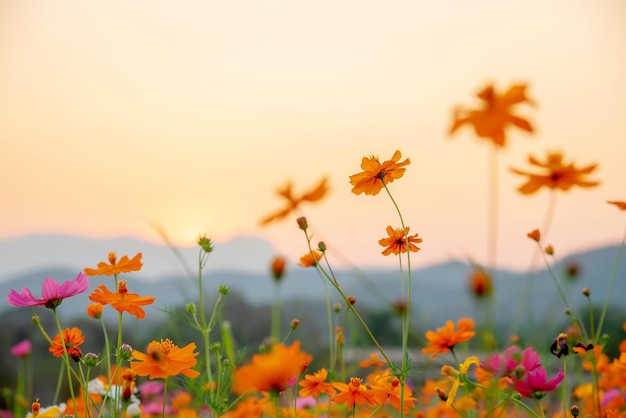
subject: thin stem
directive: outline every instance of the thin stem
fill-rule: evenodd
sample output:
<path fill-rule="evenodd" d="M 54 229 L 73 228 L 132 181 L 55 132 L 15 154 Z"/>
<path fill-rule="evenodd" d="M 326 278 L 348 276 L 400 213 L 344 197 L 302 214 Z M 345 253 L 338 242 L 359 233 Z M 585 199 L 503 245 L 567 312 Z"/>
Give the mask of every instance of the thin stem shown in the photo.
<path fill-rule="evenodd" d="M 165 418 L 165 414 L 167 395 L 167 386 L 168 380 L 166 377 L 164 380 L 163 394 L 162 413 L 162 418 Z"/>
<path fill-rule="evenodd" d="M 78 411 L 72 382 L 71 371 L 67 350 L 65 338 L 56 309 L 53 308 L 52 310 L 59 333 L 63 350 L 63 358 L 66 368 L 69 389 L 75 413 L 78 413 Z"/>
<path fill-rule="evenodd" d="M 110 379 L 111 369 L 110 358 L 111 354 L 110 349 L 110 345 L 108 333 L 106 327 L 107 326 L 101 316 L 99 319 L 103 332 L 105 344 L 105 360 L 107 369 L 106 374 L 107 378 Z"/>
<path fill-rule="evenodd" d="M 487 263 L 492 274 L 492 278 L 495 278 L 495 270 L 497 266 L 497 252 L 498 230 L 498 158 L 497 160 L 498 151 L 497 147 L 494 143 L 489 149 L 488 179 L 489 183 L 488 208 L 487 212 L 488 220 L 487 233 L 488 238 L 487 245 Z"/>
<path fill-rule="evenodd" d="M 600 318 L 598 325 L 597 331 L 594 341 L 593 339 L 594 345 L 598 343 L 608 308 L 612 291 L 616 278 L 620 259 L 625 245 L 626 239 L 626 229 L 624 235 L 615 260 L 607 292 L 607 295 L 604 302 Z"/>
<path fill-rule="evenodd" d="M 271 333 L 271 337 L 273 342 L 278 342 L 280 339 L 280 282 L 274 279 L 274 297 L 272 309 Z"/>

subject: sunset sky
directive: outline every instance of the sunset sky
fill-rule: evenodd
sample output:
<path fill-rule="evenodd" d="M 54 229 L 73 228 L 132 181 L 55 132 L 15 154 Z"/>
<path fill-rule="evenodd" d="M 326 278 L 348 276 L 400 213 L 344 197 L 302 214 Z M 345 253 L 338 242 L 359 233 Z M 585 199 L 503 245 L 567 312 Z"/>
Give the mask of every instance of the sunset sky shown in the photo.
<path fill-rule="evenodd" d="M 508 146 L 498 154 L 499 226 L 498 263 L 504 267 L 526 268 L 534 248 L 525 233 L 542 225 L 549 199 L 547 189 L 526 197 L 515 191 L 525 179 L 510 172 L 508 167 L 528 168 L 528 154 L 543 158 L 547 150 L 560 150 L 579 165 L 600 164 L 590 179 L 602 181 L 598 188 L 559 193 L 549 238 L 559 257 L 585 248 L 621 242 L 626 216 L 605 200 L 626 200 L 626 5 L 623 0 L 426 1 L 290 0 L 45 2 L 12 0 L 0 2 L 0 239 L 43 233 L 65 233 L 99 238 L 129 236 L 156 242 L 161 240 L 153 225 L 158 223 L 178 245 L 190 246 L 201 232 L 220 242 L 242 235 L 270 240 L 277 252 L 294 259 L 306 252 L 306 243 L 293 218 L 260 228 L 259 220 L 282 206 L 275 190 L 291 179 L 297 192 L 304 191 L 328 175 L 331 191 L 324 201 L 302 207 L 318 240 L 323 239 L 338 264 L 395 266 L 397 259 L 382 256 L 377 240 L 385 236 L 386 225 L 400 226 L 388 196 L 353 196 L 348 177 L 360 171 L 361 157 L 374 154 L 388 160 L 396 149 L 412 160 L 403 178 L 389 185 L 407 224 L 425 240 L 413 262 L 419 266 L 461 257 L 486 262 L 489 141 L 477 139 L 468 127 L 448 137 L 454 106 L 476 104 L 475 93 L 490 81 L 499 89 L 524 81 L 536 106 L 520 105 L 518 111 L 536 126 L 535 135 L 509 130 Z"/>

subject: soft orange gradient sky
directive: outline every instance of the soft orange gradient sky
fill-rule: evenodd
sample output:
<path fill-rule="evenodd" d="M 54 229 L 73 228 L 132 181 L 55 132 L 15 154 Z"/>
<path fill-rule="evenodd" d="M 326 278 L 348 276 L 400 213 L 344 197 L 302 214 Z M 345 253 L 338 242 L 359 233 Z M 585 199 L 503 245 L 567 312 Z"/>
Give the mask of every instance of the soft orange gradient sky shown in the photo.
<path fill-rule="evenodd" d="M 387 160 L 397 148 L 412 161 L 404 178 L 390 185 L 408 225 L 425 239 L 413 265 L 467 257 L 486 262 L 488 142 L 476 140 L 471 130 L 464 129 L 452 139 L 447 136 L 453 106 L 474 103 L 474 93 L 491 80 L 501 89 L 514 82 L 528 82 L 537 107 L 520 106 L 537 128 L 536 136 L 512 131 L 507 148 L 499 155 L 500 227 L 498 259 L 501 266 L 525 268 L 534 247 L 525 234 L 542 223 L 550 195 L 546 190 L 527 198 L 514 191 L 525 180 L 507 171 L 510 166 L 525 168 L 529 152 L 542 157 L 547 150 L 561 150 L 580 165 L 601 164 L 593 177 L 603 182 L 599 188 L 559 194 L 550 239 L 558 254 L 621 241 L 626 217 L 605 200 L 626 200 L 626 2 L 619 0 L 430 1 L 292 0 L 45 2 L 15 0 L 0 2 L 0 239 L 36 233 L 59 232 L 97 237 L 133 236 L 156 242 L 161 239 L 151 224 L 159 223 L 179 245 L 191 245 L 200 232 L 221 241 L 240 235 L 264 237 L 281 253 L 294 258 L 306 252 L 306 244 L 293 219 L 260 229 L 258 220 L 281 206 L 274 189 L 292 178 L 298 191 L 309 187 L 327 174 L 333 191 L 324 202 L 304 208 L 318 238 L 327 241 L 331 257 L 339 252 L 357 265 L 396 265 L 397 259 L 382 257 L 378 243 L 388 225 L 399 226 L 393 207 L 386 195 L 352 196 L 347 176 L 358 172 L 362 156 L 376 154 Z"/>

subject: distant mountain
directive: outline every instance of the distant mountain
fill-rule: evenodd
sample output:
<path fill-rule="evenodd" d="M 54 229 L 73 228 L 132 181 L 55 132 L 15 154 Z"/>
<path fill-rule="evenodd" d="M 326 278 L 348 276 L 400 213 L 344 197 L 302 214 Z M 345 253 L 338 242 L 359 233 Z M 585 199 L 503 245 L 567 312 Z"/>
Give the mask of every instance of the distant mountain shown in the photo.
<path fill-rule="evenodd" d="M 178 262 L 168 250 L 128 240 L 89 244 L 78 238 L 74 243 L 56 247 L 51 243 L 50 251 L 57 255 L 46 254 L 45 261 L 67 259 L 70 254 L 80 254 L 80 265 L 75 264 L 68 268 L 54 267 L 56 263 L 46 268 L 40 251 L 32 252 L 30 257 L 37 260 L 37 267 L 26 273 L 7 274 L 5 268 L 0 283 L 0 314 L 11 308 L 4 300 L 10 289 L 30 288 L 36 296 L 40 293 L 41 281 L 48 276 L 60 279 L 74 278 L 84 264 L 82 260 L 93 258 L 93 265 L 104 257 L 109 249 L 114 248 L 122 254 L 130 254 L 137 248 L 144 249 L 145 268 L 140 272 L 127 275 L 129 292 L 154 296 L 157 302 L 148 308 L 148 318 L 159 318 L 164 308 L 197 300 L 197 269 L 188 274 L 181 267 L 174 271 L 157 268 L 159 274 L 155 274 L 153 263 L 161 266 Z M 480 317 L 484 308 L 468 291 L 468 277 L 471 267 L 466 262 L 452 261 L 412 271 L 412 298 L 415 326 L 439 326 L 446 320 L 465 316 Z M 273 285 L 266 266 L 273 253 L 270 246 L 257 240 L 243 239 L 220 245 L 204 274 L 204 288 L 209 297 L 215 296 L 219 285 L 226 285 L 252 305 L 270 304 L 273 296 Z M 499 323 L 506 324 L 525 317 L 530 310 L 532 317 L 552 318 L 560 323 L 565 319 L 563 304 L 548 271 L 543 267 L 532 275 L 504 270 L 495 272 L 494 294 L 496 315 Z M 573 308 L 585 305 L 586 301 L 580 292 L 583 287 L 590 288 L 593 305 L 600 307 L 604 301 L 618 251 L 618 246 L 610 246 L 570 255 L 552 269 L 560 276 L 570 266 L 576 266 L 579 275 L 575 278 L 558 278 Z M 401 296 L 399 273 L 392 268 L 366 271 L 344 270 L 336 272 L 337 280 L 346 293 L 357 297 L 357 306 L 363 306 L 369 310 L 386 309 Z M 281 285 L 281 294 L 285 303 L 301 301 L 311 305 L 324 303 L 325 281 L 313 270 L 290 265 Z M 622 307 L 626 289 L 626 254 L 619 263 L 611 304 Z M 58 311 L 64 316 L 84 315 L 85 306 L 89 303 L 86 293 L 65 301 Z M 90 291 L 103 282 L 112 287 L 113 279 L 106 277 L 92 277 Z M 341 300 L 335 289 L 325 283 L 333 303 Z M 197 250 L 189 250 L 189 266 L 193 266 L 197 256 Z M 237 264 L 243 251 L 246 255 L 246 265 Z M 13 257 L 24 257 L 23 253 L 15 250 Z M 4 243 L 0 243 L 0 252 L 4 251 Z M 230 265 L 224 261 L 230 257 Z"/>
<path fill-rule="evenodd" d="M 61 269 L 70 271 L 74 276 L 85 267 L 96 267 L 98 262 L 105 261 L 109 252 L 116 251 L 119 257 L 123 255 L 133 256 L 140 250 L 143 254 L 143 267 L 138 277 L 152 280 L 186 274 L 185 265 L 193 269 L 198 263 L 198 246 L 177 248 L 177 254 L 165 244 L 155 244 L 133 238 L 96 239 L 69 235 L 32 235 L 19 238 L 0 240 L 0 284 L 17 275 L 27 272 L 33 273 L 44 270 Z M 247 272 L 257 272 L 268 268 L 269 261 L 275 253 L 271 244 L 261 239 L 248 237 L 239 237 L 229 241 L 216 243 L 215 247 L 208 266 L 208 271 L 225 270 Z M 246 262 L 242 264 L 242 254 L 246 255 Z"/>

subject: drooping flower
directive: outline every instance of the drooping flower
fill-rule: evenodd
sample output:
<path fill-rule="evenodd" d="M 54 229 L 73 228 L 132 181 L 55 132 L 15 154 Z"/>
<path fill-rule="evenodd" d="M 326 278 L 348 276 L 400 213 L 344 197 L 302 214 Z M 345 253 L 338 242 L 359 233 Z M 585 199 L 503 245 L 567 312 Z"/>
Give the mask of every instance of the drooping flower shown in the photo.
<path fill-rule="evenodd" d="M 328 395 L 332 395 L 336 392 L 331 383 L 326 382 L 329 373 L 323 368 L 313 374 L 306 374 L 303 380 L 298 383 L 302 387 L 298 393 L 302 398 L 311 397 L 317 399 L 323 393 Z"/>
<path fill-rule="evenodd" d="M 85 338 L 82 333 L 80 329 L 76 327 L 68 328 L 63 330 L 63 342 L 61 339 L 61 334 L 57 334 L 52 340 L 52 344 L 49 348 L 49 352 L 50 352 L 56 357 L 62 357 L 64 353 L 64 344 L 65 346 L 65 350 L 67 350 L 69 355 L 71 355 L 70 351 L 77 348 L 84 342 Z"/>
<path fill-rule="evenodd" d="M 607 201 L 607 203 L 617 206 L 619 210 L 624 211 L 626 211 L 626 201 Z"/>
<path fill-rule="evenodd" d="M 410 227 L 406 227 L 406 231 L 401 228 L 395 229 L 390 226 L 387 226 L 386 231 L 388 235 L 388 238 L 383 238 L 378 241 L 381 246 L 386 247 L 381 253 L 386 256 L 392 254 L 398 255 L 400 253 L 407 253 L 407 240 L 408 242 L 408 248 L 410 252 L 417 252 L 421 249 L 414 244 L 420 243 L 424 240 L 418 238 L 418 234 L 408 235 Z"/>
<path fill-rule="evenodd" d="M 523 118 L 512 113 L 514 106 L 525 102 L 532 105 L 532 101 L 526 97 L 526 90 L 527 86 L 523 84 L 512 85 L 504 94 L 498 94 L 492 85 L 488 85 L 483 89 L 477 93 L 477 97 L 482 101 L 481 106 L 477 109 L 465 109 L 461 107 L 457 107 L 454 111 L 454 120 L 450 130 L 450 134 L 454 133 L 461 127 L 467 124 L 472 126 L 477 136 L 481 138 L 490 139 L 496 146 L 503 147 L 506 145 L 506 129 L 510 124 L 528 132 L 533 132 L 533 128 L 530 122 Z"/>
<path fill-rule="evenodd" d="M 134 360 L 130 362 L 130 366 L 133 372 L 140 376 L 147 376 L 151 379 L 161 378 L 165 379 L 171 376 L 182 374 L 187 377 L 194 378 L 200 374 L 191 368 L 197 365 L 196 357 L 200 354 L 194 351 L 196 347 L 195 343 L 191 343 L 182 348 L 180 348 L 168 339 L 159 342 L 153 341 L 149 344 L 145 353 L 135 350 L 132 353 Z"/>
<path fill-rule="evenodd" d="M 402 177 L 406 169 L 404 166 L 410 164 L 410 158 L 400 162 L 401 154 L 399 150 L 394 153 L 391 160 L 380 163 L 378 156 L 363 157 L 361 165 L 362 172 L 350 176 L 350 182 L 353 186 L 352 193 L 357 194 L 376 195 L 381 191 L 385 184 L 388 184 Z"/>
<path fill-rule="evenodd" d="M 539 366 L 534 370 L 527 372 L 522 379 L 514 380 L 513 387 L 521 396 L 529 398 L 541 399 L 549 392 L 556 390 L 556 389 L 564 378 L 564 374 L 562 370 L 559 369 L 557 376 L 549 380 L 547 378 L 547 374 L 545 369 L 543 366 Z"/>
<path fill-rule="evenodd" d="M 32 345 L 30 341 L 31 340 L 24 340 L 22 341 L 11 348 L 11 354 L 15 357 L 23 359 L 28 357 L 30 354 L 32 350 Z"/>
<path fill-rule="evenodd" d="M 89 304 L 86 309 L 87 314 L 92 318 L 97 319 L 98 319 L 102 316 L 104 305 L 103 305 L 99 303 L 92 303 L 94 304 Z"/>
<path fill-rule="evenodd" d="M 363 383 L 362 379 L 357 377 L 352 377 L 349 384 L 341 382 L 334 382 L 333 386 L 340 392 L 329 399 L 330 401 L 341 404 L 345 403 L 347 408 L 351 410 L 355 405 L 360 406 L 367 404 L 373 406 L 377 404 L 376 398 L 367 385 Z"/>
<path fill-rule="evenodd" d="M 424 354 L 428 354 L 432 353 L 431 359 L 433 359 L 439 355 L 446 353 L 457 344 L 471 339 L 476 333 L 472 330 L 476 327 L 474 321 L 470 318 L 462 318 L 458 320 L 458 330 L 455 330 L 455 325 L 452 321 L 448 320 L 444 327 L 437 328 L 436 331 L 428 330 L 425 335 L 428 341 L 427 346 L 421 350 Z"/>
<path fill-rule="evenodd" d="M 108 276 L 131 272 L 140 270 L 143 264 L 141 263 L 142 253 L 140 252 L 131 259 L 124 255 L 118 262 L 116 252 L 110 252 L 108 255 L 108 259 L 109 263 L 103 262 L 99 262 L 96 269 L 86 268 L 83 270 L 89 276 L 105 275 Z"/>
<path fill-rule="evenodd" d="M 300 351 L 300 342 L 296 340 L 288 347 L 283 344 L 274 344 L 268 352 L 261 354 L 254 354 L 250 362 L 240 367 L 235 371 L 233 379 L 233 391 L 238 394 L 242 394 L 251 391 L 259 391 L 278 394 L 296 383 L 298 376 L 307 368 L 313 357 L 308 353 Z"/>
<path fill-rule="evenodd" d="M 514 168 L 511 168 L 511 172 L 528 177 L 528 181 L 518 188 L 519 192 L 526 195 L 532 194 L 544 187 L 555 190 L 569 191 L 573 186 L 588 188 L 597 186 L 600 183 L 596 181 L 589 181 L 585 177 L 593 172 L 596 168 L 598 164 L 593 164 L 582 168 L 578 168 L 572 163 L 565 164 L 562 153 L 558 152 L 548 152 L 545 162 L 540 161 L 533 156 L 529 156 L 528 161 L 532 165 L 540 168 L 540 172 L 534 173 Z"/>
<path fill-rule="evenodd" d="M 277 190 L 278 195 L 285 199 L 287 201 L 284 208 L 272 214 L 267 216 L 260 221 L 260 225 L 267 225 L 267 224 L 277 220 L 283 219 L 293 212 L 304 202 L 315 202 L 320 200 L 328 193 L 328 182 L 327 178 L 322 178 L 320 182 L 311 190 L 299 196 L 294 196 L 292 189 L 292 183 L 288 182 L 284 187 Z"/>
<path fill-rule="evenodd" d="M 308 253 L 302 256 L 300 259 L 298 264 L 302 267 L 306 267 L 305 268 L 314 266 L 320 261 L 323 256 L 322 252 L 315 250 L 313 250 Z"/>
<path fill-rule="evenodd" d="M 91 301 L 104 305 L 110 304 L 114 309 L 121 313 L 126 312 L 136 316 L 139 320 L 145 318 L 145 311 L 140 307 L 154 303 L 155 299 L 154 297 L 146 296 L 141 296 L 137 294 L 128 292 L 126 281 L 122 280 L 118 282 L 118 288 L 116 293 L 111 292 L 104 284 L 97 287 L 89 297 Z"/>
<path fill-rule="evenodd" d="M 42 285 L 42 297 L 39 299 L 34 297 L 28 288 L 22 288 L 19 294 L 13 288 L 7 298 L 7 302 L 11 305 L 21 307 L 27 307 L 42 306 L 50 309 L 54 309 L 61 304 L 63 299 L 85 292 L 89 287 L 89 282 L 87 276 L 81 272 L 74 280 L 66 280 L 60 286 L 56 280 L 49 277 L 45 279 Z"/>
<path fill-rule="evenodd" d="M 447 394 L 447 398 L 446 403 L 450 406 L 454 401 L 455 397 L 458 390 L 460 386 L 465 386 L 468 372 L 471 365 L 478 365 L 480 360 L 476 357 L 469 357 L 459 366 L 459 370 L 457 370 L 448 365 L 444 365 L 441 370 L 441 375 L 446 376 L 453 381 L 452 385 L 450 389 Z"/>

